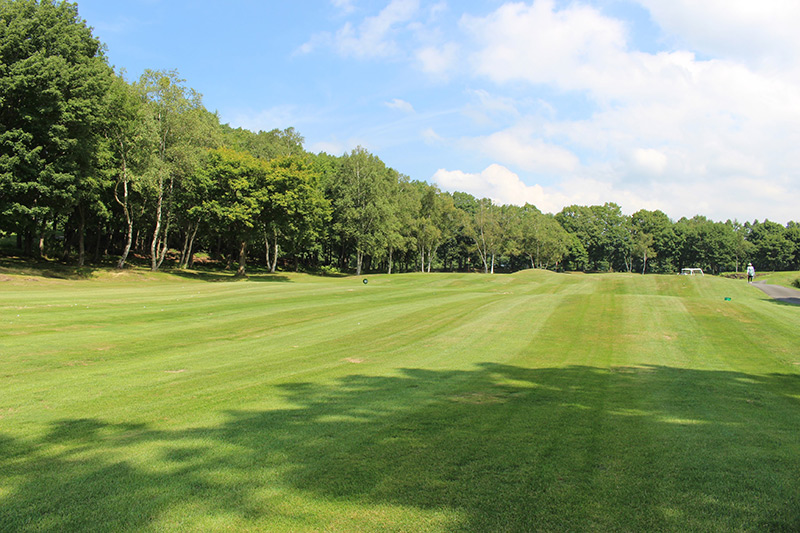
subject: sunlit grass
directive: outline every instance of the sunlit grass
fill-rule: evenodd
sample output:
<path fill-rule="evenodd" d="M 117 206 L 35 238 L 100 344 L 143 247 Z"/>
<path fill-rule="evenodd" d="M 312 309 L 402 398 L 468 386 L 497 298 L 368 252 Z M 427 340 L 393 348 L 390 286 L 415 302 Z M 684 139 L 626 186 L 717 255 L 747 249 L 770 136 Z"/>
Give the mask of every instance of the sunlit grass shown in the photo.
<path fill-rule="evenodd" d="M 291 274 L 259 275 L 234 283 L 228 275 L 93 271 L 91 280 L 49 278 L 5 271 L 0 291 L 0 531 L 129 530 L 401 531 L 502 530 L 756 531 L 800 529 L 800 308 L 774 302 L 744 282 L 706 276 L 566 275 L 531 270 L 511 275 L 425 274 L 331 278 Z"/>

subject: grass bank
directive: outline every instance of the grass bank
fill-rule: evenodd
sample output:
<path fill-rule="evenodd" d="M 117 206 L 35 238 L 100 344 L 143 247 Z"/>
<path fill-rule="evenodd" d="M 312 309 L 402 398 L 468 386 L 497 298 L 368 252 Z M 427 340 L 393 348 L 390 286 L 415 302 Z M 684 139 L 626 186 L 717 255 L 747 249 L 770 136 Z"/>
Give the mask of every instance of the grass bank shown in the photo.
<path fill-rule="evenodd" d="M 325 278 L 291 274 L 255 276 L 235 283 L 230 276 L 100 272 L 90 280 L 49 278 L 6 271 L 0 283 L 0 531 L 129 530 L 401 531 L 506 530 L 799 530 L 800 524 L 800 403 L 799 308 L 777 303 L 744 282 L 711 277 L 556 274 L 532 270 L 511 275 L 434 274 Z"/>

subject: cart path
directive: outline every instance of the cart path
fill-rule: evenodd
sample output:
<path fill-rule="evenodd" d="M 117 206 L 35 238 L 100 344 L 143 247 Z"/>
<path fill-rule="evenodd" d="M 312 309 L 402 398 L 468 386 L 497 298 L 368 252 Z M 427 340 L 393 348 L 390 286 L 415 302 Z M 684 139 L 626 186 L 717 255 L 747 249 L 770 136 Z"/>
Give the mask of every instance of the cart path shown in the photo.
<path fill-rule="evenodd" d="M 782 302 L 796 305 L 800 305 L 800 290 L 790 288 L 782 286 L 767 284 L 763 282 L 754 282 L 753 285 L 771 297 Z"/>

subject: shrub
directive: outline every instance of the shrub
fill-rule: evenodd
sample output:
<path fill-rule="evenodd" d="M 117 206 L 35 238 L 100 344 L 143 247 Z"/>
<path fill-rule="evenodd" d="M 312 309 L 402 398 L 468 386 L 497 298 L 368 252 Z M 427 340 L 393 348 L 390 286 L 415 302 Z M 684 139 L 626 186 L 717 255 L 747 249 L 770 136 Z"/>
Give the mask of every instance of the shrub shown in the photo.
<path fill-rule="evenodd" d="M 324 276 L 332 275 L 334 276 L 342 274 L 335 266 L 324 265 L 319 268 L 319 273 Z"/>
<path fill-rule="evenodd" d="M 796 278 L 792 283 L 793 286 L 797 288 L 800 288 L 800 278 Z"/>

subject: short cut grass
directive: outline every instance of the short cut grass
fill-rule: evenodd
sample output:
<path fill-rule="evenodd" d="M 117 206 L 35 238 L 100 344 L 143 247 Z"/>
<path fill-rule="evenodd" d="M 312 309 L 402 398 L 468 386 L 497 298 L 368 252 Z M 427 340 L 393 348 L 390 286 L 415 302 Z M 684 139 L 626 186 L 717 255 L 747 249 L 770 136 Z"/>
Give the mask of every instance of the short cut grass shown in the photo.
<path fill-rule="evenodd" d="M 256 276 L 234 283 L 222 275 L 195 280 L 166 274 L 96 273 L 91 280 L 57 280 L 5 272 L 0 286 L 0 531 L 247 531 L 800 531 L 800 308 L 773 301 L 743 282 L 706 276 L 567 275 L 527 270 L 513 275 L 426 274 L 333 278 L 289 274 Z"/>

